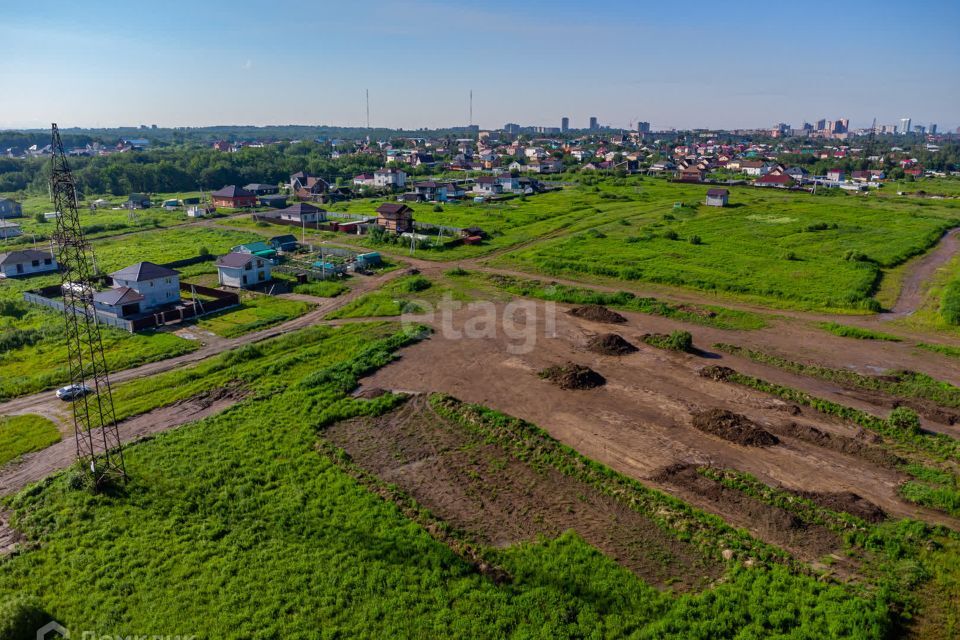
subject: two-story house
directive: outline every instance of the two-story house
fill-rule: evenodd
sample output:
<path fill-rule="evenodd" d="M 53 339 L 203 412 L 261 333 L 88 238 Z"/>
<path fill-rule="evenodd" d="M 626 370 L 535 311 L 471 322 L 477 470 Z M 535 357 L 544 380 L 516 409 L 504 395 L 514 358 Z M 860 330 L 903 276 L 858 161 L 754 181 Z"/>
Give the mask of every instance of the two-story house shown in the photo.
<path fill-rule="evenodd" d="M 255 254 L 233 252 L 220 257 L 216 261 L 220 286 L 225 286 L 237 288 L 248 288 L 271 280 L 271 261 Z"/>
<path fill-rule="evenodd" d="M 144 297 L 141 305 L 143 312 L 180 302 L 179 272 L 150 262 L 141 262 L 110 274 L 114 288 L 127 287 L 136 291 Z"/>
<path fill-rule="evenodd" d="M 393 168 L 384 168 L 374 172 L 373 176 L 374 182 L 374 186 L 378 188 L 405 188 L 407 175 L 404 171 Z"/>

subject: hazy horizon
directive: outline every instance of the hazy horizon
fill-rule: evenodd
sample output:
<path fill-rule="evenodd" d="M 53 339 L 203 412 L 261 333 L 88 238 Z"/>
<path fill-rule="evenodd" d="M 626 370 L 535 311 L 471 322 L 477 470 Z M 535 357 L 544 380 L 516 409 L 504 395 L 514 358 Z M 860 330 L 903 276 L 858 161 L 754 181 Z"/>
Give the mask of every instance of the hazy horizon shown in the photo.
<path fill-rule="evenodd" d="M 473 124 L 494 129 L 508 123 L 559 127 L 561 117 L 570 117 L 572 128 L 585 128 L 591 115 L 605 125 L 624 128 L 641 119 L 656 129 L 753 128 L 849 117 L 851 128 L 898 123 L 902 117 L 946 131 L 960 126 L 960 39 L 954 35 L 960 6 L 949 2 L 855 2 L 838 9 L 836 3 L 809 2 L 801 9 L 771 12 L 768 3 L 743 2 L 732 8 L 701 1 L 684 3 L 683 16 L 663 6 L 639 7 L 623 1 L 596 3 L 492 2 L 455 6 L 429 1 L 320 7 L 296 0 L 281 7 L 265 2 L 171 2 L 133 7 L 121 2 L 12 1 L 0 26 L 0 72 L 8 91 L 0 108 L 0 129 L 46 128 L 52 120 L 64 127 L 105 128 L 156 124 L 163 127 L 306 125 L 363 127 L 366 119 L 364 90 L 370 91 L 370 123 L 372 127 L 415 129 L 468 125 L 469 91 L 473 90 Z"/>

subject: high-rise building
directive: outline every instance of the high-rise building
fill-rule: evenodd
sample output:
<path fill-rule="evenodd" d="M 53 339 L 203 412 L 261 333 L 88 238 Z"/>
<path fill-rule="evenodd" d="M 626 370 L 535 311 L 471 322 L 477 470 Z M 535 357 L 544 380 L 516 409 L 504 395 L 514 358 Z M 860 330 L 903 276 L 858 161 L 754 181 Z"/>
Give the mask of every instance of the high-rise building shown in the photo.
<path fill-rule="evenodd" d="M 834 133 L 844 133 L 848 132 L 849 128 L 849 119 L 843 118 L 836 121 L 835 120 Z"/>
<path fill-rule="evenodd" d="M 803 131 L 812 131 L 814 127 L 813 126 L 813 125 L 807 122 L 804 122 L 802 128 Z"/>
<path fill-rule="evenodd" d="M 511 135 L 515 135 L 519 133 L 521 128 L 519 124 L 512 123 L 508 123 L 503 126 L 504 131 Z"/>
<path fill-rule="evenodd" d="M 650 122 L 637 122 L 637 129 L 638 133 L 650 133 Z"/>
<path fill-rule="evenodd" d="M 911 131 L 911 118 L 901 118 L 900 123 L 900 132 L 903 134 L 909 134 Z"/>
<path fill-rule="evenodd" d="M 920 135 L 922 136 L 926 134 L 926 127 L 922 125 L 918 125 L 914 127 L 914 131 Z"/>
<path fill-rule="evenodd" d="M 562 117 L 561 120 L 561 130 L 564 134 L 565 133 L 569 130 L 569 118 L 567 117 Z"/>
<path fill-rule="evenodd" d="M 597 117 L 593 116 L 589 118 L 589 129 L 591 130 L 595 130 L 599 128 L 598 119 Z"/>
<path fill-rule="evenodd" d="M 825 119 L 821 119 L 817 121 L 816 128 L 817 131 L 824 131 L 827 127 L 827 122 Z"/>
<path fill-rule="evenodd" d="M 929 127 L 929 132 L 932 136 L 937 134 L 937 124 L 930 124 Z"/>

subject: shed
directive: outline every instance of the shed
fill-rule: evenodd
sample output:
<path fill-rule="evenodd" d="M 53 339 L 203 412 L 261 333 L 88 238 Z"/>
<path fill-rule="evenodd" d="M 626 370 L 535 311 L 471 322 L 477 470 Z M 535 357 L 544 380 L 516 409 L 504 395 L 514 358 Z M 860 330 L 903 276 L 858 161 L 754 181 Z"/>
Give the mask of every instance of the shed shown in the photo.
<path fill-rule="evenodd" d="M 724 207 L 728 205 L 729 191 L 726 189 L 708 189 L 706 197 L 706 205 L 711 206 Z"/>
<path fill-rule="evenodd" d="M 290 234 L 286 234 L 273 237 L 269 239 L 269 243 L 272 248 L 276 250 L 289 251 L 297 250 L 298 244 L 296 237 Z"/>

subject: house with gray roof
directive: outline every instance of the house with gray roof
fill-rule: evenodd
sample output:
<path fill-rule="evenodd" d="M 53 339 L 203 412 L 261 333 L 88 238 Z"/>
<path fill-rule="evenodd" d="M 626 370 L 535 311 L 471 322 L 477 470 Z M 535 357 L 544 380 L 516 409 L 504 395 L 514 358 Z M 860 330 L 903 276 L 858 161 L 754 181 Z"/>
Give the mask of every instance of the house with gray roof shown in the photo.
<path fill-rule="evenodd" d="M 4 197 L 0 197 L 0 218 L 12 218 L 23 216 L 21 204 L 9 198 Z"/>
<path fill-rule="evenodd" d="M 249 288 L 268 281 L 272 279 L 271 270 L 271 261 L 253 253 L 246 253 L 232 252 L 218 258 L 216 262 L 220 286 L 239 288 Z"/>
<path fill-rule="evenodd" d="M 0 253 L 0 276 L 7 277 L 14 277 L 54 271 L 58 270 L 58 264 L 52 253 L 31 249 Z"/>
<path fill-rule="evenodd" d="M 179 272 L 150 262 L 141 262 L 110 274 L 115 289 L 126 287 L 138 292 L 144 298 L 139 302 L 141 312 L 145 312 L 180 302 Z"/>

